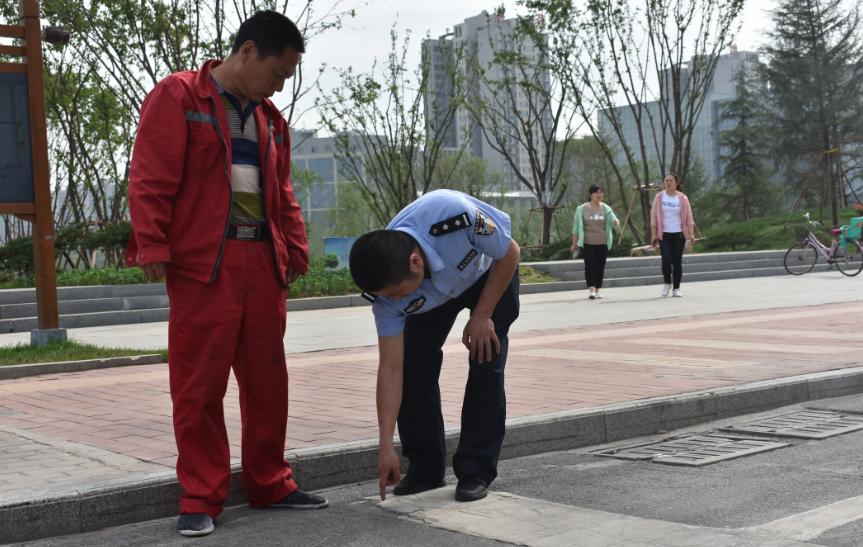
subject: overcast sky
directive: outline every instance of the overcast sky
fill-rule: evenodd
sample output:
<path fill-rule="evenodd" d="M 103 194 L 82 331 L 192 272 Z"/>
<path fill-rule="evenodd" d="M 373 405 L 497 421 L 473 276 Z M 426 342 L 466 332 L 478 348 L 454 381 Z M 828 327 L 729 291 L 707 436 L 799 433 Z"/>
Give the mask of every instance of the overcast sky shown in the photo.
<path fill-rule="evenodd" d="M 343 29 L 325 33 L 309 42 L 304 61 L 305 74 L 315 74 L 322 63 L 332 67 L 344 68 L 349 66 L 360 72 L 369 70 L 375 58 L 384 60 L 390 48 L 389 32 L 394 23 L 400 34 L 410 29 L 412 36 L 411 57 L 408 62 L 413 66 L 418 65 L 420 41 L 427 33 L 437 37 L 468 17 L 476 15 L 485 10 L 490 12 L 501 3 L 506 7 L 508 16 L 516 13 L 516 2 L 509 0 L 436 0 L 432 2 L 417 0 L 371 0 L 370 5 L 359 7 L 355 18 L 346 19 Z M 776 0 L 746 1 L 742 21 L 742 27 L 735 41 L 740 51 L 753 50 L 762 45 L 766 32 L 770 27 L 769 10 L 775 6 Z M 295 126 L 306 128 L 315 128 L 318 122 L 317 117 L 312 114 L 302 117 Z M 323 82 L 325 89 L 338 83 L 331 70 Z M 332 0 L 318 0 L 316 9 L 319 14 L 328 11 L 322 7 L 332 4 Z M 341 7 L 346 8 L 358 5 L 360 1 L 342 0 Z M 278 106 L 285 106 L 286 96 L 276 96 Z M 303 107 L 311 106 L 310 98 Z"/>

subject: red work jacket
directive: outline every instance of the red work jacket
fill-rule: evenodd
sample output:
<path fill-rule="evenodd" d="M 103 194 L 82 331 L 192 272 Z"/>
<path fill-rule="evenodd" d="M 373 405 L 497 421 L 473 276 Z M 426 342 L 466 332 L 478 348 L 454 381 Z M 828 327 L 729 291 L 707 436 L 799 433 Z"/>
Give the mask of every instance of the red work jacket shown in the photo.
<path fill-rule="evenodd" d="M 229 224 L 231 205 L 231 186 L 230 182 L 232 147 L 226 111 L 209 71 L 221 61 L 207 61 L 200 70 L 175 73 L 160 81 L 143 103 L 129 174 L 129 206 L 133 231 L 126 257 L 128 265 L 166 262 L 169 273 L 211 283 L 217 276 Z M 286 273 L 289 266 L 301 274 L 308 270 L 308 244 L 301 209 L 294 195 L 290 175 L 290 138 L 288 126 L 278 109 L 267 99 L 254 112 L 258 134 L 265 215 L 272 238 L 278 277 L 286 287 Z"/>

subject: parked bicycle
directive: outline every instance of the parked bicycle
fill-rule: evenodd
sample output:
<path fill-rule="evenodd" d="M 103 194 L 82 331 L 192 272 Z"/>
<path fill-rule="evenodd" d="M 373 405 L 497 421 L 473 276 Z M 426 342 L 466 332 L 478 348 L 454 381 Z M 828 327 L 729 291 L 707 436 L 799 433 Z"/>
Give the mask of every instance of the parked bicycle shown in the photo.
<path fill-rule="evenodd" d="M 820 224 L 812 220 L 808 212 L 804 216 L 809 226 L 804 236 L 784 254 L 784 268 L 791 275 L 802 275 L 811 271 L 820 257 L 824 258 L 828 264 L 835 264 L 841 273 L 847 276 L 855 276 L 863 270 L 863 248 L 858 241 L 860 234 L 860 222 L 852 223 L 852 229 L 847 225 L 831 230 L 831 235 L 840 237 L 833 239 L 829 247 L 823 244 L 813 231 Z"/>

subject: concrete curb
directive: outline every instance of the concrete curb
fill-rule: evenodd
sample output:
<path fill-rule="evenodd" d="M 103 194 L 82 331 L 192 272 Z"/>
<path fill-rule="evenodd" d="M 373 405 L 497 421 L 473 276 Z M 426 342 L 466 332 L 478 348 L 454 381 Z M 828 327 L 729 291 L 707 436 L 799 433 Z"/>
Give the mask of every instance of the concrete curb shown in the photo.
<path fill-rule="evenodd" d="M 672 430 L 679 428 L 817 399 L 863 393 L 863 366 L 772 380 L 716 389 L 711 389 L 604 406 L 508 420 L 502 458 L 511 458 L 552 451 L 573 449 Z M 0 506 L 0 542 L 14 542 L 87 531 L 134 522 L 175 515 L 180 488 L 173 473 L 168 472 L 142 481 L 118 482 L 88 490 L 59 492 L 48 497 L 8 502 Z M 377 475 L 377 441 L 369 440 L 286 452 L 293 466 L 295 476 L 305 489 L 314 490 L 374 479 Z M 244 502 L 239 466 L 235 464 L 232 471 L 230 505 Z M 457 438 L 457 430 L 447 431 L 448 453 L 453 453 Z"/>
<path fill-rule="evenodd" d="M 0 380 L 16 379 L 46 374 L 76 372 L 114 367 L 155 364 L 166 362 L 161 354 L 147 354 L 134 356 L 107 358 L 73 361 L 0 366 Z"/>

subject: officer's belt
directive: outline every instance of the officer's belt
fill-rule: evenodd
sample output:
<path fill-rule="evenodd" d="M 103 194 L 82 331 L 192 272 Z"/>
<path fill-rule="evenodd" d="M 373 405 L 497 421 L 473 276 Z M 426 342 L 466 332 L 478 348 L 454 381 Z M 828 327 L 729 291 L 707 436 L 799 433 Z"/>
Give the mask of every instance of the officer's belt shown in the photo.
<path fill-rule="evenodd" d="M 230 224 L 227 233 L 227 238 L 232 239 L 248 241 L 271 241 L 271 236 L 267 224 L 246 225 L 248 224 Z"/>

